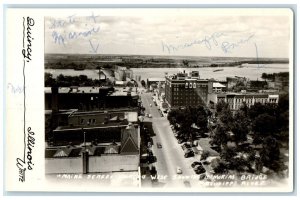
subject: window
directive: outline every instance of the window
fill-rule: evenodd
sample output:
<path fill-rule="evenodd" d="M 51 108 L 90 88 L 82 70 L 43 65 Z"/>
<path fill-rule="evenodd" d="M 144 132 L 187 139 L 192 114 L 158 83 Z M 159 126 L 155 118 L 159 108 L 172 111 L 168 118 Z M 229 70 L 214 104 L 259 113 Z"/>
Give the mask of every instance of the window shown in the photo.
<path fill-rule="evenodd" d="M 92 119 L 92 124 L 96 124 L 96 119 Z"/>
<path fill-rule="evenodd" d="M 194 83 L 193 86 L 193 88 L 196 88 L 196 83 Z"/>
<path fill-rule="evenodd" d="M 80 124 L 84 124 L 84 119 L 81 119 L 80 122 Z"/>

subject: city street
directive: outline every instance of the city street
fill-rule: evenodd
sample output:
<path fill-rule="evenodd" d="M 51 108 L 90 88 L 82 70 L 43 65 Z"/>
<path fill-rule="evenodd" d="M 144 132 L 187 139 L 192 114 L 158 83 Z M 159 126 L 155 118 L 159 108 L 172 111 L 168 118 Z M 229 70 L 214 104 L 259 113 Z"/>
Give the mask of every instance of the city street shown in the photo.
<path fill-rule="evenodd" d="M 154 163 L 156 167 L 160 186 L 169 187 L 180 187 L 187 186 L 190 184 L 183 182 L 190 182 L 191 187 L 197 185 L 199 176 L 195 174 L 195 173 L 191 167 L 191 163 L 196 160 L 194 157 L 186 158 L 184 157 L 184 153 L 180 145 L 177 141 L 170 127 L 170 125 L 166 117 L 161 117 L 157 107 L 154 104 L 151 93 L 146 93 L 144 92 L 141 96 L 142 102 L 145 109 L 145 113 L 151 114 L 152 118 L 145 117 L 145 121 L 151 121 L 153 124 L 153 128 L 156 135 L 153 138 L 153 144 L 152 149 L 153 153 L 157 158 L 157 162 Z M 177 174 L 176 170 L 179 166 L 182 170 L 182 174 Z M 162 148 L 157 148 L 157 142 L 161 143 Z M 152 105 L 150 108 L 150 103 Z"/>

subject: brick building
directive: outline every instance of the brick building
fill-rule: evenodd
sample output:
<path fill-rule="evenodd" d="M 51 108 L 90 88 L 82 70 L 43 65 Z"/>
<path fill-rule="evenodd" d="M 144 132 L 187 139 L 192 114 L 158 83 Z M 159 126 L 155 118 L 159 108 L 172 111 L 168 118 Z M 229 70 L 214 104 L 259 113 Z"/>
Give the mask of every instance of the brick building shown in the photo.
<path fill-rule="evenodd" d="M 188 74 L 184 72 L 173 75 L 167 76 L 165 77 L 166 81 L 165 90 L 165 95 L 166 101 L 169 105 L 171 107 L 192 106 L 196 106 L 200 104 L 205 104 L 207 100 L 208 90 L 208 80 L 206 80 L 200 79 L 199 72 L 197 71 L 193 71 Z"/>

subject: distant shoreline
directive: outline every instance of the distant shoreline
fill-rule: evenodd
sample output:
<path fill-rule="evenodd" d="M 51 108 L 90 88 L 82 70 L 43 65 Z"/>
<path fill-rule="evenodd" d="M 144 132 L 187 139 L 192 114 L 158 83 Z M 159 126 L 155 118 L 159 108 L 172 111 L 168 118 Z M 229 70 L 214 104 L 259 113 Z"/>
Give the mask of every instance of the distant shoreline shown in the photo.
<path fill-rule="evenodd" d="M 241 65 L 248 64 L 288 64 L 290 59 L 278 58 L 265 58 L 223 57 L 203 57 L 181 56 L 160 56 L 126 55 L 114 55 L 76 54 L 45 54 L 45 69 L 73 69 L 77 70 L 90 69 L 97 69 L 101 68 L 108 69 L 112 69 L 116 66 L 121 66 L 129 68 L 195 68 L 218 67 L 244 67 Z"/>

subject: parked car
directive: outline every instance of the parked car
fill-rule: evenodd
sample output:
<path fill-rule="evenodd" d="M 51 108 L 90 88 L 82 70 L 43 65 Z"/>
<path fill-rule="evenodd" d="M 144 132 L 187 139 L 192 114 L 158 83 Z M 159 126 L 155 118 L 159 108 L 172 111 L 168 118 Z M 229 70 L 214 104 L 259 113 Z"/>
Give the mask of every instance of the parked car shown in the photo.
<path fill-rule="evenodd" d="M 150 114 L 147 116 L 150 118 L 152 118 L 152 115 Z"/>
<path fill-rule="evenodd" d="M 197 164 L 194 168 L 195 173 L 197 174 L 201 174 L 206 172 L 206 171 L 202 164 L 198 165 Z"/>
<path fill-rule="evenodd" d="M 202 173 L 201 175 L 200 173 L 199 180 L 203 180 L 207 179 L 206 173 Z"/>
<path fill-rule="evenodd" d="M 157 148 L 162 148 L 162 146 L 160 142 L 157 142 Z"/>
<path fill-rule="evenodd" d="M 182 169 L 179 167 L 176 168 L 176 173 L 178 174 L 182 174 Z"/>
<path fill-rule="evenodd" d="M 207 165 L 211 164 L 209 162 L 205 160 L 205 161 L 202 162 L 202 164 Z"/>
<path fill-rule="evenodd" d="M 184 139 L 180 138 L 178 138 L 178 144 L 180 144 L 184 142 Z"/>
<path fill-rule="evenodd" d="M 190 149 L 186 149 L 184 156 L 186 158 L 194 156 L 194 152 Z"/>
<path fill-rule="evenodd" d="M 192 163 L 191 166 L 193 168 L 197 165 L 201 165 L 201 162 L 196 161 Z"/>
<path fill-rule="evenodd" d="M 191 145 L 185 142 L 181 145 L 181 148 L 184 150 L 192 147 L 191 146 Z"/>

